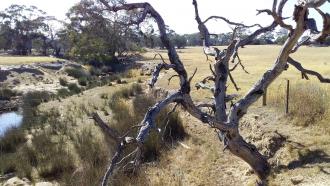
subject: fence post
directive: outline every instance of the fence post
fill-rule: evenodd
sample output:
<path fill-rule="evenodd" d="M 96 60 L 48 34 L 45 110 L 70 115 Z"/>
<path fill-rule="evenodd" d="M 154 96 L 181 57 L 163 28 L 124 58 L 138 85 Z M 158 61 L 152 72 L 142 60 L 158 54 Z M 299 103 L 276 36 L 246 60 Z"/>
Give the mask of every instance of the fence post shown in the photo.
<path fill-rule="evenodd" d="M 289 100 L 290 94 L 289 96 L 290 92 L 290 82 L 291 81 L 287 80 L 287 84 L 286 95 L 286 114 L 290 113 L 289 112 Z"/>
<path fill-rule="evenodd" d="M 266 106 L 267 104 L 267 90 L 266 88 L 263 94 L 262 106 Z"/>

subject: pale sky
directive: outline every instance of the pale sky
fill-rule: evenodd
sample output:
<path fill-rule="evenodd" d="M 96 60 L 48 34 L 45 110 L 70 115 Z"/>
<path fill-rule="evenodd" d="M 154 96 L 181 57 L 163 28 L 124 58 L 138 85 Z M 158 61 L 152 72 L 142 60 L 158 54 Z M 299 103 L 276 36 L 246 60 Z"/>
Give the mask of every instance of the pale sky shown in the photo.
<path fill-rule="evenodd" d="M 198 0 L 201 18 L 204 19 L 212 15 L 217 15 L 226 17 L 232 21 L 245 23 L 246 24 L 250 24 L 259 23 L 263 25 L 267 25 L 271 23 L 272 19 L 266 15 L 262 15 L 256 16 L 256 9 L 260 9 L 271 8 L 273 0 L 221 0 Z M 194 18 L 194 10 L 192 4 L 192 0 L 126 0 L 129 2 L 149 2 L 163 17 L 167 25 L 179 34 L 199 32 Z M 69 9 L 71 7 L 80 0 L 0 0 L 0 10 L 3 10 L 12 4 L 36 5 L 40 9 L 46 11 L 49 15 L 54 16 L 61 20 L 65 19 L 65 15 Z M 220 21 L 216 22 L 210 22 L 208 26 L 211 32 L 215 33 L 228 32 L 229 30 L 228 26 Z M 291 16 L 292 9 L 296 0 L 290 0 L 284 11 L 284 16 Z M 315 11 L 311 11 L 311 16 L 317 18 L 319 31 L 321 29 L 322 21 Z M 326 3 L 321 9 L 330 14 L 330 3 Z"/>

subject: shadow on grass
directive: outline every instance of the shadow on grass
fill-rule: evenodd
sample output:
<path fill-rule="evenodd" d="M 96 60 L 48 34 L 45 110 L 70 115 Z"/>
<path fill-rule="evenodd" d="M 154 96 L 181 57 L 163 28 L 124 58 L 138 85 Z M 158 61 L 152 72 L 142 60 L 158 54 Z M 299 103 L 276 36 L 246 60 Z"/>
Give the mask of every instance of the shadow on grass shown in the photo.
<path fill-rule="evenodd" d="M 322 163 L 330 163 L 330 156 L 322 150 L 316 149 L 318 150 L 308 150 L 306 153 L 298 152 L 299 157 L 298 160 L 295 160 L 289 163 L 287 167 L 290 170 L 298 168 L 303 168 L 307 166 L 308 165 L 312 165 Z"/>

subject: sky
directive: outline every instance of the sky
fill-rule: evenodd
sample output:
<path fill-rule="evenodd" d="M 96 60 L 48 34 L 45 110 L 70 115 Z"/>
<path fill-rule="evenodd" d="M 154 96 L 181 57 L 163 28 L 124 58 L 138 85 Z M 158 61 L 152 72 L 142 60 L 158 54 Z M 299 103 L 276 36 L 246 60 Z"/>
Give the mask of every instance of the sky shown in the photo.
<path fill-rule="evenodd" d="M 269 25 L 272 21 L 271 17 L 264 14 L 256 16 L 256 9 L 262 9 L 271 8 L 272 4 L 272 0 L 226 0 L 198 0 L 200 15 L 203 20 L 210 16 L 215 15 L 226 17 L 232 21 L 239 22 L 246 24 L 252 24 L 259 23 L 264 26 Z M 164 19 L 166 24 L 173 30 L 180 34 L 189 33 L 194 33 L 198 32 L 197 24 L 194 19 L 194 11 L 192 3 L 192 0 L 127 0 L 127 2 L 149 2 L 161 14 Z M 36 5 L 40 9 L 46 11 L 50 16 L 54 16 L 59 19 L 63 20 L 67 17 L 65 15 L 69 9 L 80 0 L 0 0 L 0 10 L 3 10 L 12 4 Z M 230 31 L 230 27 L 220 21 L 212 21 L 207 24 L 211 33 L 221 33 Z M 290 16 L 296 0 L 289 0 L 289 2 L 284 10 L 284 16 Z M 311 11 L 311 17 L 317 18 L 316 19 L 320 30 L 322 23 L 321 17 L 314 11 Z M 324 11 L 330 13 L 330 3 L 327 3 L 320 8 Z"/>

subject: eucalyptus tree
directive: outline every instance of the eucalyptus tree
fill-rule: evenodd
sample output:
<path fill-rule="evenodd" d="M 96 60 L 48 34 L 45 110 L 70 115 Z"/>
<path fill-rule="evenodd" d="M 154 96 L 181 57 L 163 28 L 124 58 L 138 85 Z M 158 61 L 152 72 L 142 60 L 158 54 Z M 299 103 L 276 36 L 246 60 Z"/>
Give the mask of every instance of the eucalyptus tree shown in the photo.
<path fill-rule="evenodd" d="M 15 5 L 15 4 L 10 6 L 3 11 L 0 12 L 0 21 L 1 27 L 0 33 L 4 41 L 3 48 L 6 49 L 13 49 L 14 54 L 21 55 L 26 55 L 31 54 L 33 40 L 40 38 L 46 38 L 45 33 L 49 31 L 49 26 L 47 23 L 47 21 L 55 19 L 55 17 L 47 16 L 45 12 L 39 9 L 35 6 Z"/>
<path fill-rule="evenodd" d="M 63 35 L 60 37 L 65 37 L 69 40 L 70 44 L 70 48 L 68 52 L 69 56 L 78 58 L 84 61 L 91 61 L 95 60 L 100 61 L 113 61 L 117 55 L 122 55 L 128 51 L 138 49 L 139 37 L 140 37 L 137 29 L 131 26 L 127 17 L 120 14 L 111 13 L 103 9 L 101 5 L 97 1 L 87 0 L 82 0 L 70 9 L 67 15 L 70 21 L 66 26 L 66 30 L 60 33 Z M 132 11 L 128 17 L 132 17 L 136 14 Z M 123 1 L 112 1 L 112 3 L 123 3 Z M 63 33 L 67 34 L 64 36 Z"/>

